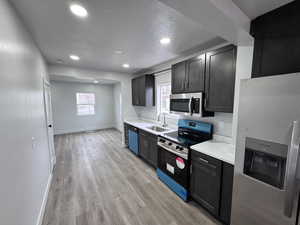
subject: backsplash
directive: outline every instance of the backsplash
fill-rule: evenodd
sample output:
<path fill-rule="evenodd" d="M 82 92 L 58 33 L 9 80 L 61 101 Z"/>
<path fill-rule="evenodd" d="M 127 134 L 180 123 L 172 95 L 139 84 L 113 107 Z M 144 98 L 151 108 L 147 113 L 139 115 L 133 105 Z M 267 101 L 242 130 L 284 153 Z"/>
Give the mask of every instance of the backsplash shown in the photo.
<path fill-rule="evenodd" d="M 201 118 L 185 116 L 170 115 L 166 115 L 166 122 L 171 126 L 177 126 L 178 119 L 181 118 L 196 120 L 198 120 L 211 123 L 214 125 L 214 134 L 228 137 L 232 137 L 232 126 L 233 114 L 231 113 L 215 113 L 215 117 L 209 117 Z M 134 107 L 138 116 L 140 119 L 149 120 L 153 120 L 157 121 L 157 115 L 156 108 L 154 107 Z"/>

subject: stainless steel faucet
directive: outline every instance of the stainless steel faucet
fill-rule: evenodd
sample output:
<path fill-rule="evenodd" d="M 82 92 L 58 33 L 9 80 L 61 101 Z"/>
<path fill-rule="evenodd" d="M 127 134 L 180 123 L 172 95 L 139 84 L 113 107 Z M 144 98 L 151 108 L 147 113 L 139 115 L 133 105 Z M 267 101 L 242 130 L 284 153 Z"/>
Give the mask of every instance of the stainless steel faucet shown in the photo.
<path fill-rule="evenodd" d="M 157 121 L 160 122 L 161 121 L 160 118 L 162 114 L 163 116 L 163 122 L 162 127 L 167 127 L 168 125 L 166 122 L 166 116 L 165 118 L 166 114 L 165 113 L 162 113 L 158 114 L 158 116 Z"/>

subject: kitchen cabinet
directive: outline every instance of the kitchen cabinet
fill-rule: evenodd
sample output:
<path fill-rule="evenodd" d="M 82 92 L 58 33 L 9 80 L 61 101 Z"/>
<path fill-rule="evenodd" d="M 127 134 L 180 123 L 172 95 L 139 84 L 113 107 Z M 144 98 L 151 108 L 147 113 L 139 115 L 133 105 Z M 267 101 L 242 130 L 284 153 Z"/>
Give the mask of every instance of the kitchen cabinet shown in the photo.
<path fill-rule="evenodd" d="M 157 157 L 158 153 L 157 148 L 157 136 L 144 131 L 140 130 L 139 135 L 139 152 L 141 157 L 146 161 L 152 165 L 152 166 L 157 167 Z"/>
<path fill-rule="evenodd" d="M 185 62 L 181 62 L 174 65 L 173 64 L 171 69 L 172 77 L 172 81 L 171 90 L 172 94 L 184 93 L 185 92 L 186 76 L 186 62 L 184 61 Z"/>
<path fill-rule="evenodd" d="M 186 88 L 187 92 L 204 92 L 205 82 L 205 55 L 201 55 L 196 58 L 191 59 L 187 61 L 187 83 Z"/>
<path fill-rule="evenodd" d="M 144 75 L 139 77 L 132 79 L 132 105 L 137 106 L 155 106 L 155 86 L 154 75 Z"/>
<path fill-rule="evenodd" d="M 231 212 L 232 198 L 233 184 L 234 170 L 234 166 L 230 164 L 223 162 L 222 169 L 222 188 L 221 195 L 220 214 L 220 220 L 224 222 L 226 224 L 230 224 Z"/>
<path fill-rule="evenodd" d="M 129 139 L 128 132 L 129 125 L 126 123 L 124 123 L 124 140 L 125 146 L 128 146 L 129 142 L 128 143 Z"/>
<path fill-rule="evenodd" d="M 253 78 L 265 76 L 279 75 L 284 74 L 300 72 L 300 66 L 299 62 L 300 54 L 300 30 L 294 28 L 298 27 L 298 21 L 300 21 L 300 1 L 294 1 L 292 2 L 256 18 L 256 19 L 251 22 L 251 27 L 250 32 L 254 39 L 254 51 L 252 69 L 252 76 Z"/>
<path fill-rule="evenodd" d="M 204 92 L 205 76 L 205 55 L 202 55 L 195 58 L 190 59 L 176 64 L 172 66 L 172 94 L 187 93 Z"/>
<path fill-rule="evenodd" d="M 190 189 L 191 197 L 203 207 L 209 211 L 213 215 L 225 224 L 230 224 L 230 220 L 232 200 L 233 181 L 234 171 L 234 166 L 225 162 L 195 151 L 192 151 L 191 156 L 191 170 Z"/>
<path fill-rule="evenodd" d="M 206 78 L 205 87 L 205 108 L 207 111 L 218 112 L 224 112 L 231 113 L 233 112 L 234 98 L 235 78 L 236 66 L 236 48 L 233 44 L 207 53 L 206 54 L 206 69 L 205 80 Z"/>
<path fill-rule="evenodd" d="M 193 151 L 192 150 L 191 159 L 191 182 L 190 189 L 191 197 L 205 208 L 211 213 L 215 216 L 219 216 L 220 195 L 221 187 L 221 182 L 222 162 L 218 160 L 203 154 Z"/>

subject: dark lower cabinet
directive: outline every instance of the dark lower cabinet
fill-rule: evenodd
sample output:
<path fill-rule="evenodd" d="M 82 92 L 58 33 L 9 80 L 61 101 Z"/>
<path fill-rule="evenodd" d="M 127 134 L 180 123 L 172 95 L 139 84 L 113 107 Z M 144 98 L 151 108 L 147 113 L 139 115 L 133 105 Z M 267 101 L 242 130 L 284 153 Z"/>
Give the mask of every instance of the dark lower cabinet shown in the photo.
<path fill-rule="evenodd" d="M 129 125 L 126 123 L 124 123 L 124 141 L 126 146 L 128 146 L 129 142 L 128 144 L 129 140 L 128 131 Z"/>
<path fill-rule="evenodd" d="M 191 185 L 190 187 L 191 197 L 198 202 L 211 213 L 215 216 L 219 216 L 220 193 L 221 187 L 221 179 L 222 165 L 221 161 L 215 159 L 206 155 L 192 151 L 192 155 L 191 166 Z"/>
<path fill-rule="evenodd" d="M 205 87 L 206 91 L 205 92 L 206 96 L 205 103 L 205 108 L 207 111 L 218 112 L 224 112 L 231 113 L 233 112 L 234 98 L 235 81 L 236 65 L 236 46 L 231 45 L 206 53 L 206 74 L 205 76 L 206 80 Z"/>
<path fill-rule="evenodd" d="M 139 135 L 139 153 L 142 158 L 152 165 L 152 166 L 157 167 L 157 153 L 158 155 L 157 146 L 157 136 L 147 132 L 140 130 Z"/>
<path fill-rule="evenodd" d="M 223 162 L 222 180 L 221 202 L 220 209 L 220 219 L 226 224 L 230 224 L 231 213 L 232 197 L 233 184 L 234 170 L 234 166 L 230 164 L 226 163 Z"/>
<path fill-rule="evenodd" d="M 230 224 L 231 207 L 232 199 L 233 177 L 234 170 L 234 166 L 214 158 L 198 152 L 192 150 L 191 157 L 191 168 L 190 191 L 192 199 L 199 203 L 203 208 L 207 209 L 210 213 L 221 221 L 225 224 Z"/>

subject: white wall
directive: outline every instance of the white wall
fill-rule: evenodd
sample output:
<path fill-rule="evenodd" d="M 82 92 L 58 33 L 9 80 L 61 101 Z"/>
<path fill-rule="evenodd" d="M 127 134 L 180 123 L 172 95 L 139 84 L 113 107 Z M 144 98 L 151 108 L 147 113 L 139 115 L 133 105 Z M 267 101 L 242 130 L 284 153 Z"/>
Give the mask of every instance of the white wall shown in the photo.
<path fill-rule="evenodd" d="M 121 87 L 121 83 L 116 83 L 113 88 L 114 100 L 114 111 L 115 123 L 114 127 L 120 131 L 122 131 L 122 100 Z"/>
<path fill-rule="evenodd" d="M 107 128 L 111 128 L 115 126 L 114 109 L 113 85 L 88 84 L 84 83 L 62 82 L 51 81 L 52 104 L 53 114 L 54 130 L 54 134 L 62 134 L 69 133 L 102 129 Z M 76 99 L 76 93 L 79 92 L 94 93 L 96 98 L 95 111 L 95 115 L 77 116 Z"/>
<path fill-rule="evenodd" d="M 51 65 L 48 67 L 49 75 L 64 76 L 83 79 L 90 78 L 104 80 L 116 81 L 120 83 L 121 99 L 121 107 L 120 105 L 121 111 L 121 121 L 122 121 L 119 125 L 119 129 L 123 130 L 123 122 L 124 118 L 137 118 L 137 113 L 132 105 L 131 85 L 131 81 L 132 77 L 130 74 L 117 73 L 101 71 L 98 70 L 80 69 L 72 67 L 60 65 Z"/>
<path fill-rule="evenodd" d="M 0 102 L 1 107 L 0 114 L 0 178 L 1 182 L 0 189 L 0 225 L 35 225 L 37 222 L 48 180 L 50 174 L 49 165 L 49 156 L 43 100 L 43 78 L 47 78 L 47 73 L 43 58 L 12 7 L 6 0 L 0 0 Z"/>

